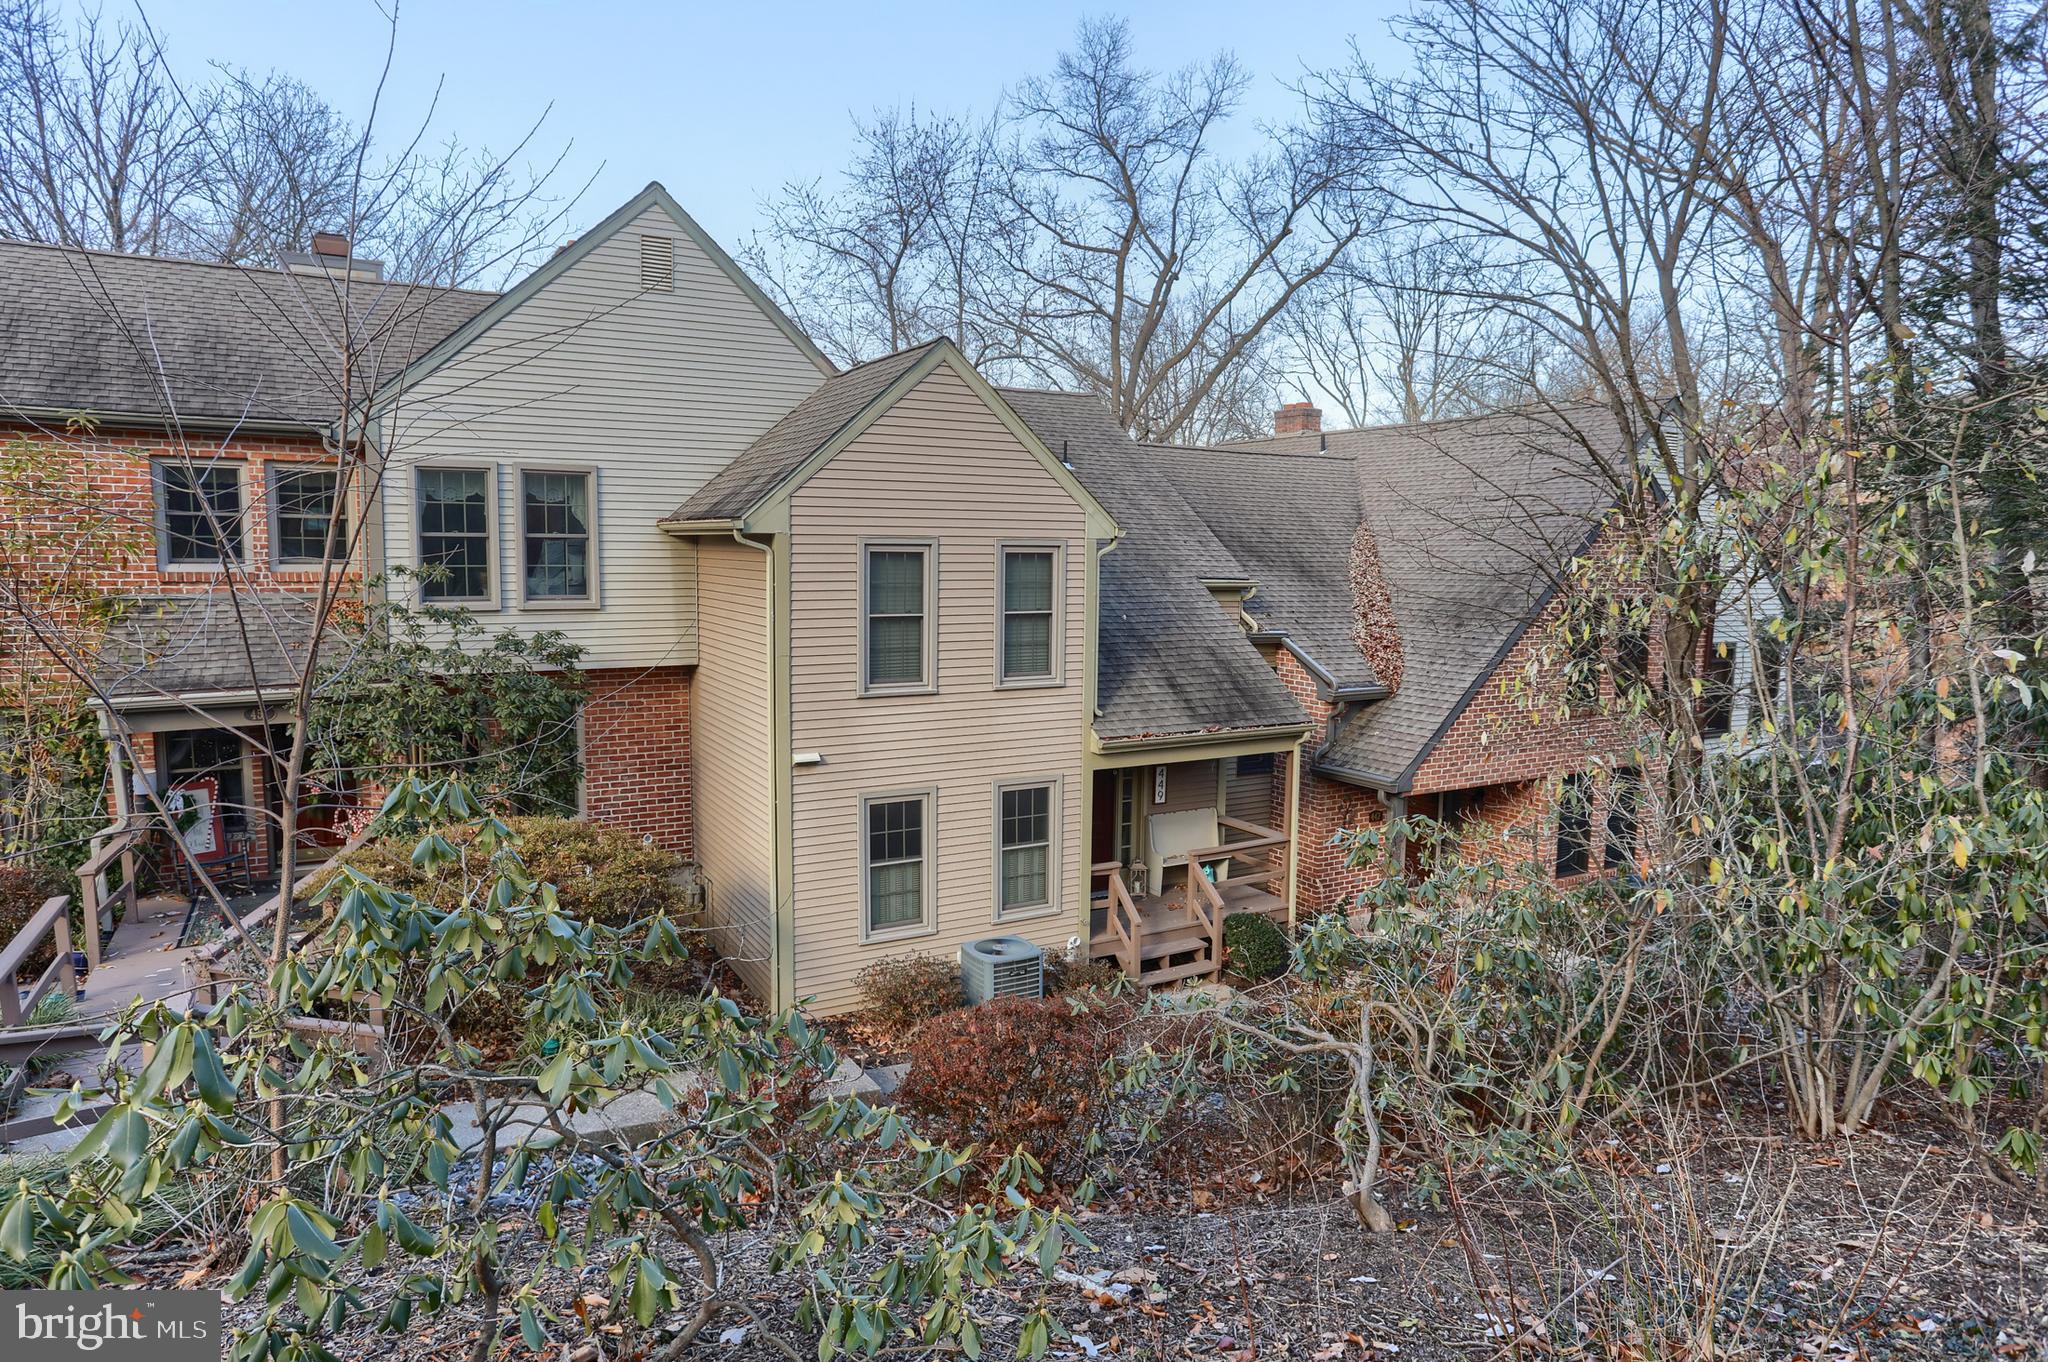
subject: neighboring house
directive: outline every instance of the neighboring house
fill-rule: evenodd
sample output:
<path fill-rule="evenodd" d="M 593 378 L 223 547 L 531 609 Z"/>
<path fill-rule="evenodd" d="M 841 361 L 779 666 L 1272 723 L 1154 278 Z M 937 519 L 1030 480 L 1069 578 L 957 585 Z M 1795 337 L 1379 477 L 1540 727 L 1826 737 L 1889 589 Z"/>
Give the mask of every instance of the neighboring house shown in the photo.
<path fill-rule="evenodd" d="M 839 372 L 655 184 L 503 295 L 387 286 L 340 245 L 280 273 L 0 244 L 0 419 L 12 437 L 46 441 L 73 412 L 93 412 L 91 494 L 155 526 L 156 559 L 107 573 L 105 591 L 137 599 L 104 650 L 110 716 L 158 789 L 210 775 L 258 813 L 273 785 L 236 731 L 305 642 L 306 547 L 336 514 L 365 518 L 365 559 L 340 567 L 354 588 L 470 610 L 487 629 L 559 630 L 581 647 L 590 687 L 581 729 L 584 811 L 692 857 L 717 945 L 764 1003 L 857 1007 L 860 970 L 893 954 L 949 953 L 990 934 L 1116 959 L 1151 983 L 1214 972 L 1223 915 L 1336 907 L 1364 882 L 1330 839 L 1403 809 L 1456 816 L 1488 854 L 1548 857 L 1564 874 L 1597 873 L 1605 860 L 1592 820 L 1624 839 L 1623 800 L 1579 796 L 1571 784 L 1618 740 L 1592 721 L 1536 725 L 1502 686 L 1540 636 L 1558 566 L 1584 545 L 1606 506 L 1571 449 L 1522 418 L 1322 435 L 1299 407 L 1280 414 L 1289 435 L 1251 447 L 1199 449 L 1134 444 L 1086 395 L 991 387 L 946 339 Z M 350 269 L 351 326 L 380 337 L 370 409 L 382 476 L 373 499 L 343 508 L 319 501 L 323 440 L 337 411 L 317 338 L 341 308 L 280 327 L 281 294 L 323 296 Z M 222 555 L 246 565 L 237 586 L 269 641 L 252 649 L 223 597 Z M 153 459 L 180 435 L 196 449 L 197 475 Z M 270 860 L 260 816 L 242 830 Z"/>

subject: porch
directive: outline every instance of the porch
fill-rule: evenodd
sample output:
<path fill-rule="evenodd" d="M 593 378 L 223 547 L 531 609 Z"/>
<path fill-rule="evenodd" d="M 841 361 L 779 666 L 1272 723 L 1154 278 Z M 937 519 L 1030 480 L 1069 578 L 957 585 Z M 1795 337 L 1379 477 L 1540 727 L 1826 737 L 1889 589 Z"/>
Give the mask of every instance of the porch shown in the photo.
<path fill-rule="evenodd" d="M 1287 928 L 1292 916 L 1293 752 L 1285 751 L 1097 771 L 1097 813 L 1090 881 L 1090 958 L 1115 960 L 1126 975 L 1148 987 L 1219 974 L 1224 960 L 1223 923 L 1232 913 L 1259 913 Z"/>

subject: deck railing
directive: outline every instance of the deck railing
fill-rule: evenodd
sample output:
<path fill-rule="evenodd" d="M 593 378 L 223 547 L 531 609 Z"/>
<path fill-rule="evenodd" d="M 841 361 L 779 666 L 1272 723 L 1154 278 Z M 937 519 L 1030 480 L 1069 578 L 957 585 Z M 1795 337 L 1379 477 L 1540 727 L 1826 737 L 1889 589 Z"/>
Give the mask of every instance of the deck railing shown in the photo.
<path fill-rule="evenodd" d="M 68 993 L 74 987 L 68 894 L 51 897 L 0 952 L 0 1025 L 19 1028 L 53 986 L 61 983 Z M 15 980 L 22 964 L 46 936 L 54 939 L 55 958 L 23 995 Z"/>
<path fill-rule="evenodd" d="M 1119 964 L 1127 976 L 1136 978 L 1142 965 L 1139 943 L 1143 930 L 1141 915 L 1130 895 L 1124 876 L 1124 865 L 1115 861 L 1094 863 L 1091 868 L 1092 876 L 1107 879 L 1107 924 L 1117 937 Z"/>
<path fill-rule="evenodd" d="M 1291 908 L 1291 888 L 1287 875 L 1287 848 L 1291 839 L 1280 831 L 1240 819 L 1219 815 L 1217 821 L 1224 832 L 1241 834 L 1235 839 L 1227 839 L 1217 846 L 1190 851 L 1185 859 L 1189 870 L 1184 902 L 1190 912 L 1199 914 L 1198 902 L 1214 900 L 1220 908 L 1221 896 L 1205 871 L 1212 868 L 1223 872 L 1231 886 L 1270 886 L 1267 890 Z"/>
<path fill-rule="evenodd" d="M 137 882 L 136 849 L 153 834 L 154 826 L 147 818 L 133 817 L 103 828 L 91 837 L 92 853 L 77 871 L 83 922 L 84 945 L 90 970 L 100 966 L 101 937 L 115 925 L 108 910 L 117 899 L 122 903 L 125 916 L 132 916 L 136 908 Z M 121 869 L 121 884 L 117 887 L 109 886 L 106 875 L 117 862 Z"/>

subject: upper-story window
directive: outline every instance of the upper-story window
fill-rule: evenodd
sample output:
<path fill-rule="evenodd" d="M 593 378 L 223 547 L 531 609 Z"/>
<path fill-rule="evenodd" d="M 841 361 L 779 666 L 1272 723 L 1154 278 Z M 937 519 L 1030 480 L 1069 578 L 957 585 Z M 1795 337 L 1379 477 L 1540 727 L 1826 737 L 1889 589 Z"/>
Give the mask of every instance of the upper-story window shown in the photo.
<path fill-rule="evenodd" d="M 526 603 L 591 602 L 596 598 L 592 536 L 592 473 L 526 470 L 521 473 L 523 588 Z"/>
<path fill-rule="evenodd" d="M 999 642 L 999 683 L 1049 683 L 1058 679 L 1055 616 L 1058 549 L 1043 546 L 1005 547 L 1001 551 Z"/>
<path fill-rule="evenodd" d="M 865 544 L 862 565 L 862 688 L 865 693 L 930 690 L 935 686 L 932 627 L 932 546 L 927 543 Z"/>
<path fill-rule="evenodd" d="M 436 603 L 481 602 L 491 599 L 491 507 L 492 471 L 485 468 L 428 467 L 417 470 L 418 552 L 422 598 Z"/>
<path fill-rule="evenodd" d="M 165 462 L 155 465 L 160 566 L 214 566 L 241 561 L 244 535 L 242 473 L 238 464 Z"/>
<path fill-rule="evenodd" d="M 311 566 L 346 557 L 348 532 L 346 511 L 338 505 L 339 472 L 334 469 L 271 465 L 270 476 L 273 517 L 273 556 L 278 566 Z"/>

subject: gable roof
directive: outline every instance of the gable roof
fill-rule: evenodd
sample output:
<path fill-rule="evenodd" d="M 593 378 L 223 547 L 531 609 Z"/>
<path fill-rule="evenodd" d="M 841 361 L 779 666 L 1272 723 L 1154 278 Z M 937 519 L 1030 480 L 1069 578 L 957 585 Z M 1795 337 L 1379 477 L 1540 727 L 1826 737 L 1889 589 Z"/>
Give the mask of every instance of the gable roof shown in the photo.
<path fill-rule="evenodd" d="M 1555 412 L 1521 411 L 1444 422 L 1329 432 L 1235 445 L 1248 459 L 1320 446 L 1355 466 L 1361 510 L 1378 552 L 1400 642 L 1403 669 L 1393 696 L 1366 706 L 1342 723 L 1317 760 L 1327 773 L 1399 792 L 1407 791 L 1430 752 L 1555 595 L 1562 566 L 1586 546 L 1614 499 L 1600 467 L 1626 445 L 1621 428 L 1603 410 L 1587 407 Z"/>
<path fill-rule="evenodd" d="M 894 385 L 937 348 L 938 340 L 853 367 L 827 379 L 695 492 L 666 520 L 680 522 L 741 519 L 803 468 L 804 464 L 885 397 Z"/>
<path fill-rule="evenodd" d="M 457 357 L 489 329 L 650 209 L 659 206 L 731 282 L 826 376 L 837 369 L 802 329 L 783 312 L 715 240 L 687 213 L 659 181 L 651 181 L 642 190 L 553 255 L 550 259 L 461 325 L 445 335 L 382 386 L 377 400 L 386 401 Z"/>
<path fill-rule="evenodd" d="M 694 525 L 722 525 L 752 518 L 803 483 L 813 472 L 850 443 L 943 363 L 960 377 L 1021 442 L 1029 453 L 1094 517 L 1100 533 L 1113 534 L 1117 528 L 1102 504 L 995 389 L 991 388 L 948 338 L 942 337 L 866 363 L 829 378 L 660 523 L 679 533 Z"/>
<path fill-rule="evenodd" d="M 1160 475 L 1171 459 L 1133 444 L 1096 399 L 1085 394 L 1004 388 L 1003 397 L 1108 509 L 1125 532 L 1115 548 L 1101 558 L 1098 593 L 1098 660 L 1095 732 L 1104 741 L 1306 727 L 1309 720 L 1298 702 L 1203 582 L 1243 580 L 1249 571 L 1179 490 L 1179 480 Z"/>
<path fill-rule="evenodd" d="M 339 335 L 345 335 L 373 376 L 397 372 L 494 302 L 493 292 L 354 280 L 345 290 L 327 276 L 0 241 L 0 415 L 33 418 L 79 411 L 110 417 L 222 424 L 325 426 L 339 413 Z"/>

